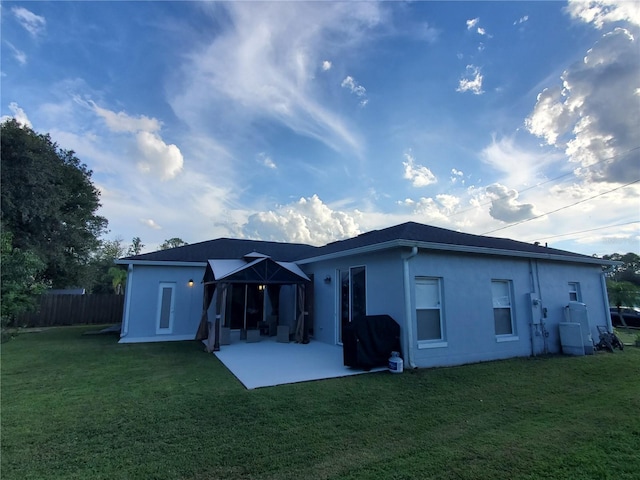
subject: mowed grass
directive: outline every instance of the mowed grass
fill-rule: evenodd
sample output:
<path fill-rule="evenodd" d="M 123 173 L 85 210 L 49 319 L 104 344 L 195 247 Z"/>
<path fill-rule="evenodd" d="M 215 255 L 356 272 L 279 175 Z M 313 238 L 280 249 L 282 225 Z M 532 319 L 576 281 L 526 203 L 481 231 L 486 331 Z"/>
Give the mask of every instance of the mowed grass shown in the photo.
<path fill-rule="evenodd" d="M 330 479 L 640 479 L 640 348 L 631 347 L 613 354 L 603 352 L 588 357 L 535 357 L 439 369 L 423 369 L 396 375 L 384 372 L 247 391 L 214 356 L 205 354 L 198 342 L 128 345 L 118 345 L 116 336 L 82 336 L 91 327 L 68 327 L 21 335 L 1 347 L 1 479 Z"/>

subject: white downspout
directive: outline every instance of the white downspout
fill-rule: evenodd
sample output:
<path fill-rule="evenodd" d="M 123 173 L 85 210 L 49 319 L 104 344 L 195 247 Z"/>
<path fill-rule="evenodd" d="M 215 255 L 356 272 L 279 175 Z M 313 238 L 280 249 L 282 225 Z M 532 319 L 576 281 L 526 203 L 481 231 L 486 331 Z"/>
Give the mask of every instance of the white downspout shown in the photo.
<path fill-rule="evenodd" d="M 121 331 L 120 338 L 126 337 L 128 333 L 129 321 L 131 296 L 131 291 L 133 287 L 133 264 L 129 264 L 127 271 L 127 277 L 125 298 L 125 302 L 123 315 L 123 319 Z"/>
<path fill-rule="evenodd" d="M 606 280 L 605 276 L 607 272 L 603 271 L 600 276 L 601 280 L 601 286 L 603 297 L 603 303 L 605 311 L 605 318 L 608 332 L 613 332 L 613 328 L 611 320 L 610 305 L 608 298 L 608 294 L 606 284 Z"/>
<path fill-rule="evenodd" d="M 411 306 L 411 295 L 410 288 L 411 284 L 409 272 L 409 260 L 418 254 L 418 247 L 413 246 L 411 252 L 407 256 L 402 255 L 403 263 L 404 284 L 405 304 L 405 321 L 406 341 L 405 356 L 404 360 L 410 368 L 417 368 L 413 360 L 413 322 L 410 320 L 413 318 Z"/>
<path fill-rule="evenodd" d="M 531 348 L 532 356 L 536 357 L 535 340 L 535 335 L 537 328 L 535 325 L 535 320 L 533 317 L 534 313 L 533 312 L 533 307 L 531 304 L 529 307 L 532 311 L 532 316 L 530 324 L 530 331 L 529 331 L 531 339 Z M 533 267 L 533 260 L 529 258 L 529 262 L 531 289 L 532 293 L 539 295 L 539 294 L 536 290 L 536 283 L 534 278 Z"/>
<path fill-rule="evenodd" d="M 540 323 L 540 328 L 543 341 L 543 352 L 545 355 L 549 353 L 548 342 L 549 331 L 546 328 L 545 315 L 545 311 L 542 294 L 542 291 L 540 283 L 539 264 L 537 259 L 534 263 L 535 267 L 535 275 L 538 297 L 540 301 L 541 314 Z"/>

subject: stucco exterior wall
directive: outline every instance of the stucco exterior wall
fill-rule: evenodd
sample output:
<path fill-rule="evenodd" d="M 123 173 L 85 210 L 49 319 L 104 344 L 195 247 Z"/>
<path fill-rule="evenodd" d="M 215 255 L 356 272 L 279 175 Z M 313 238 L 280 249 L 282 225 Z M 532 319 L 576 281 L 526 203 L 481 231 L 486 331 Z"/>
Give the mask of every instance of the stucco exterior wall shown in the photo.
<path fill-rule="evenodd" d="M 574 265 L 566 266 L 556 263 L 539 261 L 537 265 L 539 273 L 542 307 L 547 308 L 548 322 L 556 326 L 560 322 L 566 321 L 565 310 L 569 300 L 568 293 L 569 282 L 578 283 L 580 288 L 579 301 L 586 304 L 591 328 L 592 337 L 597 343 L 598 337 L 597 325 L 610 326 L 610 319 L 608 299 L 602 285 L 602 269 L 596 265 Z M 558 352 L 560 343 L 558 329 L 554 328 L 550 333 L 550 343 L 558 346 Z"/>
<path fill-rule="evenodd" d="M 420 249 L 415 256 L 406 261 L 408 277 L 408 304 L 405 295 L 404 259 L 412 252 L 409 248 L 397 248 L 300 265 L 302 269 L 314 277 L 314 340 L 332 344 L 339 343 L 341 282 L 339 272 L 346 272 L 353 267 L 366 266 L 366 311 L 367 315 L 388 314 L 400 324 L 403 355 L 419 367 L 445 366 L 536 354 L 560 352 L 559 322 L 565 321 L 565 308 L 571 299 L 569 284 L 579 285 L 579 300 L 587 305 L 593 339 L 598 340 L 597 325 L 608 325 L 609 319 L 607 298 L 603 289 L 600 266 L 542 260 Z M 205 267 L 190 266 L 134 265 L 128 280 L 121 342 L 138 342 L 194 339 L 200 319 L 203 293 L 202 279 Z M 416 279 L 438 279 L 440 286 L 442 325 L 442 339 L 438 341 L 419 341 L 416 317 Z M 492 287 L 492 280 L 508 281 L 511 287 L 514 335 L 496 336 Z M 171 283 L 174 287 L 174 322 L 170 332 L 157 333 L 160 283 Z M 282 286 L 280 303 L 281 324 L 295 323 L 295 287 Z M 531 324 L 534 319 L 542 321 L 544 326 Z M 539 305 L 533 306 L 532 297 L 539 300 Z M 194 280 L 194 286 L 188 287 L 189 278 Z"/>
<path fill-rule="evenodd" d="M 402 268 L 400 258 L 400 249 L 375 254 L 351 256 L 351 257 L 319 262 L 303 266 L 304 272 L 314 275 L 314 339 L 335 345 L 338 341 L 339 317 L 340 279 L 337 272 L 348 271 L 351 267 L 366 266 L 366 309 L 367 315 L 387 314 L 399 323 L 403 322 L 403 301 Z M 329 283 L 324 282 L 326 277 L 332 278 Z"/>
<path fill-rule="evenodd" d="M 205 267 L 146 266 L 140 265 L 134 265 L 128 276 L 121 338 L 120 343 L 194 339 L 200 320 L 203 297 L 203 287 L 201 283 Z M 174 284 L 174 317 L 171 332 L 157 334 L 158 310 L 158 305 L 161 283 Z M 187 285 L 191 278 L 194 282 L 193 286 Z"/>
<path fill-rule="evenodd" d="M 565 308 L 570 301 L 569 282 L 579 283 L 581 301 L 587 304 L 593 338 L 597 340 L 597 325 L 606 325 L 608 320 L 606 297 L 603 293 L 600 266 L 505 257 L 420 250 L 416 256 L 408 260 L 410 305 L 408 318 L 404 291 L 403 258 L 410 250 L 393 249 L 381 252 L 323 261 L 303 266 L 306 273 L 314 273 L 315 311 L 314 339 L 328 343 L 338 343 L 340 280 L 336 272 L 356 266 L 366 266 L 367 295 L 367 315 L 389 314 L 401 325 L 403 349 L 407 360 L 407 328 L 411 329 L 412 361 L 419 367 L 445 366 L 536 354 L 560 352 L 558 323 L 565 320 Z M 435 278 L 440 280 L 443 323 L 443 340 L 438 342 L 421 342 L 417 340 L 415 282 L 416 278 Z M 492 291 L 492 280 L 507 280 L 511 286 L 514 333 L 509 336 L 496 336 Z M 532 304 L 532 296 L 542 302 L 536 308 Z M 545 325 L 531 325 L 535 316 Z M 323 282 L 326 276 L 331 276 L 331 284 Z"/>
<path fill-rule="evenodd" d="M 528 355 L 531 351 L 529 329 L 530 317 L 526 293 L 531 292 L 527 263 L 494 257 L 467 255 L 453 255 L 434 252 L 421 252 L 409 262 L 412 281 L 417 277 L 438 278 L 441 283 L 443 326 L 443 342 L 414 342 L 414 362 L 419 367 L 469 363 L 487 360 Z M 513 296 L 514 336 L 507 338 L 499 338 L 495 335 L 493 302 L 491 287 L 492 280 L 507 280 L 512 283 Z M 413 338 L 417 339 L 417 330 L 415 322 L 415 288 L 411 288 L 412 316 L 411 327 L 414 332 Z"/>

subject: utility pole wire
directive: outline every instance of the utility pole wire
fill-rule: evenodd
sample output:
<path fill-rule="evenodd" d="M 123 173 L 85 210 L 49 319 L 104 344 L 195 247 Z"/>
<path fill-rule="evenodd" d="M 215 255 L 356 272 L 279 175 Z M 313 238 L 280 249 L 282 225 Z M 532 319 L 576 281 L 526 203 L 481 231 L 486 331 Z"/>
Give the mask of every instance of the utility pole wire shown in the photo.
<path fill-rule="evenodd" d="M 524 220 L 502 227 L 480 234 L 485 235 L 493 233 L 499 231 L 524 223 L 552 214 L 591 200 L 626 187 L 636 183 L 640 182 L 640 179 L 634 181 L 607 191 L 565 206 L 552 211 L 547 212 Z"/>
<path fill-rule="evenodd" d="M 605 226 L 580 231 L 572 232 L 561 234 L 549 236 L 540 238 L 539 240 L 549 240 L 549 239 L 561 237 L 581 234 L 604 229 L 640 223 L 640 221 L 636 220 L 637 221 L 633 221 L 621 223 Z"/>
<path fill-rule="evenodd" d="M 568 176 L 574 175 L 574 171 L 571 171 L 544 181 L 518 191 L 518 194 L 534 189 Z M 626 151 L 601 160 L 591 165 L 584 167 L 585 169 L 589 169 L 607 161 L 615 159 L 640 149 L 640 146 L 636 146 Z M 490 200 L 469 208 L 452 213 L 446 216 L 447 219 L 469 211 L 491 204 L 494 200 Z M 502 199 L 507 198 L 505 195 L 497 198 Z"/>

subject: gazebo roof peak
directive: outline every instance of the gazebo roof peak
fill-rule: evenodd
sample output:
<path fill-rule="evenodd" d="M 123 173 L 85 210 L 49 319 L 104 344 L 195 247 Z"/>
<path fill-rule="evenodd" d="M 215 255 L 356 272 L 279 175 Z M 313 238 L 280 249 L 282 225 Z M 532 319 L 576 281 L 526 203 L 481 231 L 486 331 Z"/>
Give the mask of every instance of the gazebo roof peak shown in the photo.
<path fill-rule="evenodd" d="M 255 260 L 261 258 L 271 258 L 269 257 L 271 256 L 254 251 L 244 255 L 244 258 L 248 260 L 249 261 Z"/>

